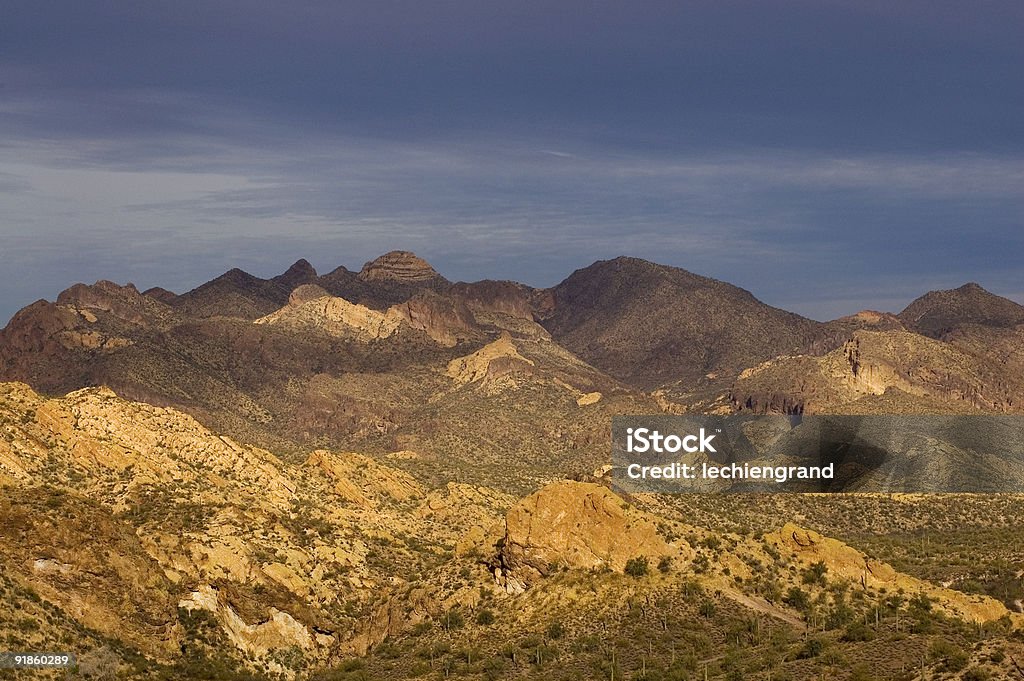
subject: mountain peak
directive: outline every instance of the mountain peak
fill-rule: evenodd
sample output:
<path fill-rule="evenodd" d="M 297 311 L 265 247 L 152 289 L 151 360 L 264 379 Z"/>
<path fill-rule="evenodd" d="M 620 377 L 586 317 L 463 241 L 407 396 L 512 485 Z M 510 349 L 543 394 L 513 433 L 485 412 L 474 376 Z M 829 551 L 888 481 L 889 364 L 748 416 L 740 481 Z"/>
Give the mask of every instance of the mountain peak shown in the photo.
<path fill-rule="evenodd" d="M 729 374 L 777 355 L 794 352 L 803 347 L 819 326 L 814 322 L 767 305 L 744 289 L 680 269 L 626 256 L 595 263 L 577 271 L 552 289 L 553 305 L 543 318 L 544 326 L 556 341 L 594 366 L 621 380 L 651 389 L 680 379 L 694 385 L 710 374 Z"/>
<path fill-rule="evenodd" d="M 287 269 L 284 273 L 271 279 L 276 282 L 291 288 L 314 281 L 318 275 L 314 267 L 306 259 L 299 259 Z"/>
<path fill-rule="evenodd" d="M 964 324 L 974 324 L 993 327 L 1008 328 L 1024 323 L 1024 307 L 1013 301 L 991 293 L 977 283 L 969 282 L 955 289 L 932 291 L 916 299 L 897 316 L 908 326 L 922 334 L 936 338 L 953 329 Z"/>
<path fill-rule="evenodd" d="M 964 293 L 982 293 L 992 295 L 978 283 L 974 282 L 968 282 L 956 289 L 956 291 Z"/>
<path fill-rule="evenodd" d="M 412 283 L 427 282 L 442 277 L 429 263 L 410 251 L 391 251 L 365 264 L 357 276 L 364 281 L 391 281 L 403 283 Z"/>

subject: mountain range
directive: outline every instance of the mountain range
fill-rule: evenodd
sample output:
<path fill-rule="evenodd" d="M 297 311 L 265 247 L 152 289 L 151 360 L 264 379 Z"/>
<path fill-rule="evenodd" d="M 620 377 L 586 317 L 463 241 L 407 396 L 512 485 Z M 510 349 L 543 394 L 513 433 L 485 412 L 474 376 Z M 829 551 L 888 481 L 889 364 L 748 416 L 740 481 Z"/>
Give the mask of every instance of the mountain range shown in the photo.
<path fill-rule="evenodd" d="M 410 421 L 424 422 L 425 394 L 453 397 L 459 384 L 446 376 L 448 364 L 506 336 L 524 361 L 500 358 L 492 373 L 515 376 L 526 383 L 564 384 L 562 400 L 594 391 L 647 408 L 653 398 L 673 409 L 782 413 L 861 412 L 898 405 L 899 410 L 1019 412 L 1024 384 L 1024 307 L 970 283 L 955 290 L 928 292 L 897 314 L 866 311 L 823 324 L 764 304 L 744 289 L 682 270 L 627 257 L 593 263 L 548 290 L 500 280 L 452 284 L 412 252 L 392 252 L 366 264 L 358 273 L 340 267 L 322 276 L 302 259 L 279 276 L 264 280 L 235 269 L 185 294 L 104 282 L 70 287 L 53 302 L 39 301 L 20 311 L 0 333 L 0 380 L 24 381 L 53 396 L 88 386 L 106 385 L 125 397 L 182 409 L 243 440 L 304 448 L 311 442 L 341 445 L 387 433 L 401 438 Z"/>
<path fill-rule="evenodd" d="M 1019 496 L 616 495 L 606 484 L 611 416 L 635 414 L 1021 414 L 1024 410 L 1024 307 L 973 284 L 924 294 L 899 313 L 868 311 L 822 323 L 765 304 L 743 289 L 683 270 L 626 257 L 594 263 L 547 290 L 508 281 L 451 282 L 415 254 L 396 250 L 351 271 L 342 266 L 322 276 L 304 259 L 268 280 L 235 269 L 186 293 L 111 283 L 79 284 L 19 311 L 0 335 L 0 633 L 10 649 L 79 649 L 82 674 L 98 678 L 547 678 L 553 671 L 574 678 L 894 678 L 924 664 L 931 679 L 970 668 L 1010 677 L 1024 656 L 1020 645 L 1024 507 Z"/>

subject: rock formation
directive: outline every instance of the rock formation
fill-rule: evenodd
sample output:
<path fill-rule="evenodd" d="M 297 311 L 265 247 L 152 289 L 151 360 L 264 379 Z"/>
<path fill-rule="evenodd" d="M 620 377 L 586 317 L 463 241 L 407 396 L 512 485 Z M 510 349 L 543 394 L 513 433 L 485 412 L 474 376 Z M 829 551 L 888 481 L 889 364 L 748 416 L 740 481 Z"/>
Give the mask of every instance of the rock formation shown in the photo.
<path fill-rule="evenodd" d="M 386 281 L 404 283 L 418 283 L 441 279 L 441 275 L 437 273 L 429 263 L 409 251 L 392 251 L 364 264 L 358 275 L 360 279 L 370 282 Z"/>
<path fill-rule="evenodd" d="M 943 413 L 1012 412 L 1020 408 L 1019 395 L 1024 394 L 1024 377 L 1011 372 L 1004 374 L 984 358 L 965 352 L 954 345 L 904 331 L 856 331 L 846 343 L 822 357 L 804 355 L 775 358 L 742 372 L 732 388 L 730 398 L 735 408 L 763 413 L 872 413 L 873 405 L 880 409 L 893 408 L 893 404 L 879 402 L 875 397 L 900 395 L 906 404 L 897 408 L 900 413 L 915 413 L 915 402 Z"/>
<path fill-rule="evenodd" d="M 402 316 L 398 311 L 384 313 L 329 295 L 319 286 L 309 284 L 298 287 L 289 297 L 288 305 L 273 313 L 255 320 L 256 324 L 280 325 L 321 331 L 331 335 L 365 341 L 389 337 L 397 332 L 402 322 Z"/>
<path fill-rule="evenodd" d="M 825 565 L 829 578 L 847 579 L 866 588 L 891 592 L 903 591 L 909 595 L 923 594 L 929 597 L 942 609 L 954 616 L 978 623 L 991 622 L 1010 615 L 1008 609 L 996 600 L 985 596 L 973 595 L 940 587 L 898 572 L 886 563 L 871 558 L 838 540 L 824 536 L 791 523 L 787 524 L 776 532 L 765 535 L 765 542 L 796 558 L 804 567 L 819 562 Z M 1017 616 L 1018 621 L 1024 624 L 1024 617 Z"/>
<path fill-rule="evenodd" d="M 499 338 L 473 353 L 453 360 L 448 364 L 447 375 L 459 383 L 471 383 L 495 378 L 518 370 L 529 371 L 535 363 L 520 354 L 510 334 L 503 333 Z"/>
<path fill-rule="evenodd" d="M 521 501 L 507 513 L 499 553 L 491 563 L 497 582 L 510 593 L 522 592 L 534 581 L 560 568 L 581 569 L 609 569 L 622 572 L 630 558 L 645 557 L 654 560 L 673 553 L 673 549 L 658 532 L 654 522 L 642 512 L 629 508 L 623 500 L 604 486 L 567 480 L 550 484 Z"/>

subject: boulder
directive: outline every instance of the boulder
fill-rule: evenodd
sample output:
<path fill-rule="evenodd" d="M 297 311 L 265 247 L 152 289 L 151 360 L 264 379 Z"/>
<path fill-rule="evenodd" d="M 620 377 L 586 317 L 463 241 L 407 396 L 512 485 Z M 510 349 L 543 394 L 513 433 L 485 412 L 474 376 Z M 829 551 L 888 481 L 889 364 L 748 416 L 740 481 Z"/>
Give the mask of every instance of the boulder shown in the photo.
<path fill-rule="evenodd" d="M 654 522 L 642 512 L 629 507 L 623 499 L 602 485 L 565 480 L 550 484 L 524 499 L 506 513 L 504 538 L 499 542 L 499 554 L 491 561 L 491 568 L 499 584 L 511 593 L 521 592 L 533 582 L 560 568 L 579 569 L 609 569 L 622 572 L 630 558 L 645 557 L 655 560 L 674 551 L 658 532 Z"/>

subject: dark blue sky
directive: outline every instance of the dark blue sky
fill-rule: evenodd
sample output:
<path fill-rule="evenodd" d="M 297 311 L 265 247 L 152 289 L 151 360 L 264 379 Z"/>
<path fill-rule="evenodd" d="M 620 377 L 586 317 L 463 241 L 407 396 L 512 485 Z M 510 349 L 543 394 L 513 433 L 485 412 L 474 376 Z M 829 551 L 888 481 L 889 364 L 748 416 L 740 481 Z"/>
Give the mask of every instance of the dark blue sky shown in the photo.
<path fill-rule="evenodd" d="M 897 310 L 922 292 L 972 281 L 1024 302 L 1024 4 L 1014 1 L 857 0 L 658 2 L 391 2 L 135 2 L 6 0 L 0 27 L 0 323 L 23 305 L 81 280 L 111 279 L 186 290 L 236 265 L 268 277 L 302 256 L 324 271 L 342 263 L 352 268 L 388 249 L 415 249 L 451 279 L 506 278 L 547 286 L 596 259 L 633 254 L 737 283 L 768 302 L 822 319 L 871 307 Z"/>

